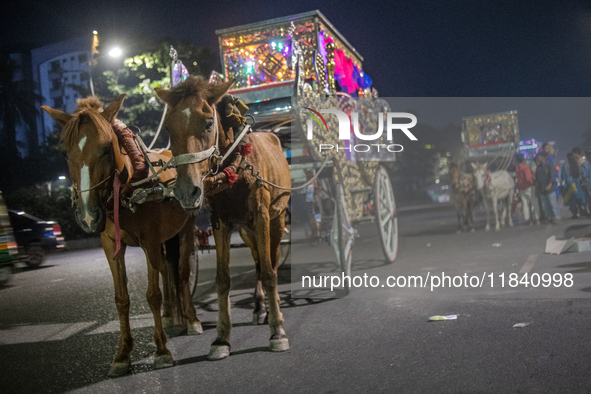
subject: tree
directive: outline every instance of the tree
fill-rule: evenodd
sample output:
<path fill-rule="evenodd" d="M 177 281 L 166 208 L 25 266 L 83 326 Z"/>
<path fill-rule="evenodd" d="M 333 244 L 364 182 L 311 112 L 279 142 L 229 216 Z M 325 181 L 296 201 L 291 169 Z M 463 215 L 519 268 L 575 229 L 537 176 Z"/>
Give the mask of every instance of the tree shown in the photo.
<path fill-rule="evenodd" d="M 119 115 L 121 120 L 140 129 L 140 134 L 148 143 L 155 135 L 163 113 L 164 105 L 156 96 L 154 89 L 158 87 L 170 88 L 171 60 L 170 54 L 171 40 L 154 41 L 140 40 L 135 43 L 133 52 L 127 52 L 127 56 L 123 61 L 123 66 L 115 70 L 108 69 L 110 60 L 102 55 L 97 58 L 98 63 L 95 69 L 101 74 L 95 78 L 95 93 L 105 102 L 109 102 L 119 95 L 125 93 L 126 97 L 125 103 Z M 218 57 L 207 49 L 195 46 L 185 41 L 174 45 L 180 59 L 186 67 L 190 75 L 208 76 L 218 63 Z M 155 146 L 161 147 L 165 146 L 168 140 L 166 133 L 161 133 L 160 137 Z M 99 46 L 99 52 L 106 51 L 110 44 Z"/>

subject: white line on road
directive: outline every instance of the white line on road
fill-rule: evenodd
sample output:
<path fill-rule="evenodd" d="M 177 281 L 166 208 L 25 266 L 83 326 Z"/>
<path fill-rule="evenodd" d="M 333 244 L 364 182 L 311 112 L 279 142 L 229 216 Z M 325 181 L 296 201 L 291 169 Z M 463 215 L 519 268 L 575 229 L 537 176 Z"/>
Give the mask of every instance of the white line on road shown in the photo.
<path fill-rule="evenodd" d="M 529 273 L 532 269 L 537 259 L 538 255 L 539 254 L 532 254 L 531 256 L 530 254 L 527 260 L 519 272 L 520 273 Z"/>

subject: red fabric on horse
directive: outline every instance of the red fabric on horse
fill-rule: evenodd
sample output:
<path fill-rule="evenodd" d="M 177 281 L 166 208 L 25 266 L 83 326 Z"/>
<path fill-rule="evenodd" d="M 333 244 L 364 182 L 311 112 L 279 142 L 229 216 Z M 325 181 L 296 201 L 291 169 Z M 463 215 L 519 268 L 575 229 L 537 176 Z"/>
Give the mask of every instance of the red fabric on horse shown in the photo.
<path fill-rule="evenodd" d="M 246 143 L 242 145 L 241 145 L 238 150 L 239 154 L 245 157 L 251 154 L 252 152 L 252 146 L 250 143 Z"/>
<path fill-rule="evenodd" d="M 124 123 L 117 119 L 113 119 L 112 127 L 118 138 L 119 143 L 130 158 L 134 172 L 128 182 L 129 183 L 133 183 L 149 177 L 149 169 L 146 163 L 144 154 L 139 150 L 135 142 L 134 135 Z"/>

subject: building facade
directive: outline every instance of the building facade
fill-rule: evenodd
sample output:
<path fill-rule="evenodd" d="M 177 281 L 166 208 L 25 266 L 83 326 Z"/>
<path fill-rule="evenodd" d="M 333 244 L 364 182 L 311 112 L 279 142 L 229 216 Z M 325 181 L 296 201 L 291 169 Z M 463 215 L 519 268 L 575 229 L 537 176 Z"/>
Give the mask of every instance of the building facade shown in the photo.
<path fill-rule="evenodd" d="M 33 78 L 44 101 L 38 105 L 46 105 L 70 113 L 76 109 L 76 99 L 90 95 L 90 88 L 91 54 L 93 42 L 93 34 L 55 43 L 31 50 L 31 62 Z M 41 111 L 37 122 L 38 144 L 45 144 L 50 133 L 55 130 L 55 122 L 45 111 Z"/>

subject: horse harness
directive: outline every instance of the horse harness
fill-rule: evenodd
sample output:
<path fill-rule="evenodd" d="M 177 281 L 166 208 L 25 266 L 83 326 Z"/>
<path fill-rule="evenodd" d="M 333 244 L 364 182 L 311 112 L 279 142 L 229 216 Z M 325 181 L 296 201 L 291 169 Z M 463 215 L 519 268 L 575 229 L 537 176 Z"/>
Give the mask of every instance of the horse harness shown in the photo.
<path fill-rule="evenodd" d="M 165 182 L 161 181 L 158 176 L 166 170 L 181 165 L 197 163 L 210 160 L 210 170 L 203 176 L 202 181 L 207 187 L 209 193 L 215 194 L 231 186 L 245 170 L 250 170 L 257 179 L 257 185 L 262 186 L 259 175 L 253 172 L 252 166 L 246 158 L 253 150 L 247 136 L 253 124 L 247 124 L 245 114 L 248 108 L 243 102 L 231 96 L 224 103 L 228 104 L 225 112 L 226 118 L 223 122 L 238 130 L 238 136 L 222 156 L 219 146 L 220 133 L 218 128 L 217 109 L 214 105 L 214 126 L 215 141 L 214 145 L 204 151 L 173 156 L 169 161 L 159 160 L 153 163 L 149 160 L 147 148 L 138 134 L 134 134 L 121 120 L 115 120 L 112 125 L 120 145 L 131 160 L 134 171 L 133 176 L 122 186 L 120 203 L 134 213 L 138 205 L 148 201 L 161 201 L 174 197 L 172 185 L 176 179 Z M 120 174 L 116 171 L 94 188 L 110 179 L 114 174 L 117 179 Z M 153 167 L 161 167 L 157 172 Z"/>

